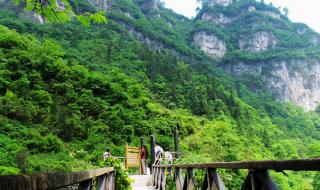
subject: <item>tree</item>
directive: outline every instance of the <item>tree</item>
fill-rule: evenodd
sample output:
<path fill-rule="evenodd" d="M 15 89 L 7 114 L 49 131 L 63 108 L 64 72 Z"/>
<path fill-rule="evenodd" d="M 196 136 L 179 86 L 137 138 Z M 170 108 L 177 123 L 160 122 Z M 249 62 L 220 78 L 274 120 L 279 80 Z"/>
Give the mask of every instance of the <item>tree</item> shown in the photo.
<path fill-rule="evenodd" d="M 23 6 L 27 11 L 31 11 L 35 13 L 48 22 L 55 22 L 64 23 L 70 21 L 73 17 L 80 21 L 81 23 L 85 25 L 89 25 L 91 21 L 95 22 L 96 23 L 106 23 L 107 21 L 103 11 L 100 11 L 96 13 L 85 13 L 81 15 L 77 15 L 73 10 L 67 0 L 12 0 L 16 6 Z"/>
<path fill-rule="evenodd" d="M 284 7 L 283 10 L 285 16 L 288 16 L 289 12 L 288 8 L 286 7 Z"/>

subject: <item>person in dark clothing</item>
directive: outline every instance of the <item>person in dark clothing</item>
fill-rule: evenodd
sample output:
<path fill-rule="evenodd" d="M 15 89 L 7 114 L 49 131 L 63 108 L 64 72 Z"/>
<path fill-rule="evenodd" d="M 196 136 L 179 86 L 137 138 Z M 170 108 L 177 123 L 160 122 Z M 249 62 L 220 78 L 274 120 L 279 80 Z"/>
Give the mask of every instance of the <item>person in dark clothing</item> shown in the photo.
<path fill-rule="evenodd" d="M 147 173 L 147 165 L 146 161 L 148 156 L 148 152 L 146 147 L 147 146 L 143 145 L 141 147 L 141 160 L 142 174 L 146 175 Z"/>

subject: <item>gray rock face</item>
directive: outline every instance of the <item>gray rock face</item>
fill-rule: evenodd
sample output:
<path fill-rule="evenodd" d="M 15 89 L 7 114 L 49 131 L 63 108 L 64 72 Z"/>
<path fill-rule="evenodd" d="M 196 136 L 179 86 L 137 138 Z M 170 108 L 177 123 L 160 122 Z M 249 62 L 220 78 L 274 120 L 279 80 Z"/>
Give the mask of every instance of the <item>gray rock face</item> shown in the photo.
<path fill-rule="evenodd" d="M 106 10 L 110 7 L 110 3 L 109 0 L 88 0 L 92 5 L 96 7 L 100 10 Z"/>
<path fill-rule="evenodd" d="M 260 76 L 265 85 L 269 92 L 273 95 L 276 100 L 284 102 L 291 102 L 295 104 L 304 108 L 304 110 L 309 111 L 314 110 L 320 103 L 320 60 L 300 60 L 294 59 L 292 60 L 272 61 L 261 63 L 252 64 L 248 64 L 241 62 L 237 64 L 228 65 L 224 66 L 225 70 L 234 74 L 237 76 L 252 74 L 256 76 Z"/>
<path fill-rule="evenodd" d="M 223 58 L 226 52 L 227 52 L 226 43 L 225 41 L 221 40 L 214 34 L 208 34 L 207 32 L 201 31 L 200 32 L 196 32 L 193 37 L 193 40 L 196 45 L 204 52 L 208 55 L 214 57 Z"/>
<path fill-rule="evenodd" d="M 248 35 L 242 36 L 240 37 L 239 41 L 239 45 L 240 49 L 250 52 L 260 52 L 270 49 L 268 48 L 273 48 L 275 47 L 277 43 L 277 39 L 275 35 L 273 33 L 265 31 L 255 32 L 252 36 L 246 36 Z"/>
<path fill-rule="evenodd" d="M 202 13 L 201 19 L 204 21 L 206 21 L 210 23 L 217 24 L 226 24 L 230 23 L 235 19 L 225 16 L 224 14 L 220 13 L 207 12 L 203 14 Z"/>
<path fill-rule="evenodd" d="M 144 9 L 144 11 L 148 17 L 154 18 L 156 17 L 160 17 L 159 10 L 160 4 L 161 4 L 160 0 L 146 0 L 142 3 L 141 7 L 143 11 Z"/>
<path fill-rule="evenodd" d="M 153 49 L 157 51 L 160 51 L 164 49 L 165 47 L 161 42 L 154 40 L 150 38 L 142 33 L 138 31 L 134 28 L 128 25 L 126 25 L 126 26 L 129 31 L 136 39 L 142 43 L 144 43 L 149 46 Z"/>
<path fill-rule="evenodd" d="M 208 0 L 208 2 L 207 0 L 208 4 L 212 6 L 217 5 L 227 6 L 232 3 L 232 0 Z"/>
<path fill-rule="evenodd" d="M 280 19 L 281 17 L 282 16 L 278 13 L 271 11 L 263 11 L 263 13 L 273 18 Z"/>

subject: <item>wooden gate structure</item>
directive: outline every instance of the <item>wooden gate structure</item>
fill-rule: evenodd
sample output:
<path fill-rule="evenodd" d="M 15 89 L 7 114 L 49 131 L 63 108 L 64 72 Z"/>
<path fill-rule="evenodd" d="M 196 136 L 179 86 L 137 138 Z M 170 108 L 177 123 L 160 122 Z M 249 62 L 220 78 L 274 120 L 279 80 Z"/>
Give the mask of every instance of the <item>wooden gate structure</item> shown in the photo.
<path fill-rule="evenodd" d="M 141 151 L 139 147 L 132 147 L 127 145 L 129 144 L 126 144 L 126 158 L 125 165 L 126 169 L 133 168 L 137 168 L 139 172 L 139 174 L 142 174 L 141 161 Z"/>

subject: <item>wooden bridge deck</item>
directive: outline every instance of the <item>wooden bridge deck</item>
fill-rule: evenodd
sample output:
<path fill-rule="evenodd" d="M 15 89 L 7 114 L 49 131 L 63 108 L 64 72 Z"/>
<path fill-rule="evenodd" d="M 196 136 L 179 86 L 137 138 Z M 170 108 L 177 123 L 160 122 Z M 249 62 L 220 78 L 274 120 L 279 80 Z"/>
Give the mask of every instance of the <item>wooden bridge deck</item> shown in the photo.
<path fill-rule="evenodd" d="M 131 175 L 130 178 L 134 180 L 132 186 L 133 190 L 153 190 L 156 189 L 152 186 L 150 186 L 151 182 L 151 175 Z"/>

